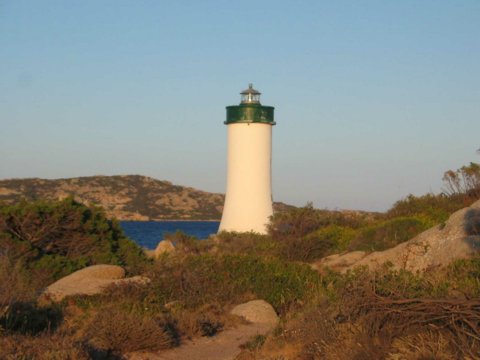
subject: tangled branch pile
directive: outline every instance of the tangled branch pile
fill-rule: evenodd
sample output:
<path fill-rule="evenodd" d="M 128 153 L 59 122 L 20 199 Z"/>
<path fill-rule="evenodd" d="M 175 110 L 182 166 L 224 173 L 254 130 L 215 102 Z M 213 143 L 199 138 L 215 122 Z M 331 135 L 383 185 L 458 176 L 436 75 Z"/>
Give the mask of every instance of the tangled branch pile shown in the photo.
<path fill-rule="evenodd" d="M 480 354 L 480 298 L 455 298 L 441 299 L 417 297 L 411 298 L 381 295 L 375 287 L 375 280 L 355 289 L 357 296 L 349 297 L 349 301 L 344 301 L 343 313 L 351 320 L 359 324 L 368 335 L 373 337 L 380 336 L 384 339 L 390 339 L 385 346 L 389 349 L 395 339 L 403 336 L 427 332 L 434 333 L 437 338 L 441 337 L 447 340 L 448 346 L 455 354 L 475 358 Z"/>

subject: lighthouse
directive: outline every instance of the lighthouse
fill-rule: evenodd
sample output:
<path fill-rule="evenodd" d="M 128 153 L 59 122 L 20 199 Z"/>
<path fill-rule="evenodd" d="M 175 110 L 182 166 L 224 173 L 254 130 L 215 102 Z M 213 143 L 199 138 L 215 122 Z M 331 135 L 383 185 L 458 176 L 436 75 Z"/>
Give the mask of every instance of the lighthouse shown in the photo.
<path fill-rule="evenodd" d="M 261 105 L 260 100 L 261 93 L 253 88 L 251 83 L 247 89 L 241 92 L 241 104 L 233 106 L 227 106 L 226 120 L 224 123 L 227 127 L 227 181 L 225 201 L 219 231 L 227 231 L 246 232 L 251 231 L 263 234 L 267 233 L 267 225 L 270 217 L 273 213 L 271 182 L 272 125 L 275 125 L 274 118 L 274 107 Z"/>

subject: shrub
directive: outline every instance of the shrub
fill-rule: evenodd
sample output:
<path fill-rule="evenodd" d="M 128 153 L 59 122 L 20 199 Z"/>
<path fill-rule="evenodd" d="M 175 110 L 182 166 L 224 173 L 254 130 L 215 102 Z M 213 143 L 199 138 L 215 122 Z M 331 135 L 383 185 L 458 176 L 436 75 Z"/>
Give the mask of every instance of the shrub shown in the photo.
<path fill-rule="evenodd" d="M 195 306 L 186 307 L 182 299 L 170 301 L 164 296 L 158 296 L 156 292 L 158 288 L 143 287 L 132 284 L 125 284 L 111 287 L 103 294 L 91 297 L 78 296 L 71 299 L 87 316 L 89 325 L 87 332 L 95 331 L 94 326 L 100 314 L 111 313 L 115 315 L 111 318 L 112 324 L 109 323 L 109 317 L 102 318 L 102 322 L 109 327 L 114 327 L 117 320 L 115 314 L 128 314 L 131 319 L 152 319 L 158 327 L 164 331 L 170 340 L 170 346 L 179 346 L 182 339 L 197 336 L 213 336 L 225 328 L 238 323 L 238 318 L 225 312 L 225 308 L 219 302 L 212 302 Z M 105 352 L 111 347 L 96 343 L 97 350 Z M 94 314 L 93 320 L 91 314 Z"/>
<path fill-rule="evenodd" d="M 450 170 L 445 173 L 443 178 L 445 185 L 445 192 L 450 195 L 458 195 L 463 197 L 467 201 L 473 201 L 480 198 L 480 164 L 471 162 L 468 166 L 464 166 L 454 171 Z"/>
<path fill-rule="evenodd" d="M 447 196 L 443 194 L 438 195 L 430 194 L 419 196 L 410 195 L 404 199 L 397 201 L 387 213 L 387 217 L 391 218 L 400 217 L 407 217 L 418 216 L 425 217 L 436 223 L 441 223 L 447 220 L 452 213 L 468 205 L 461 197 L 453 195 L 451 196 Z"/>
<path fill-rule="evenodd" d="M 288 211 L 276 213 L 271 217 L 270 223 L 268 226 L 269 233 L 275 240 L 281 240 L 292 237 L 297 238 L 304 236 L 320 227 L 325 222 L 319 216 L 319 212 L 316 210 L 310 202 L 305 207 L 292 209 Z"/>
<path fill-rule="evenodd" d="M 319 232 L 316 232 L 300 238 L 293 238 L 283 241 L 280 245 L 280 254 L 281 258 L 290 261 L 296 261 L 309 262 L 327 255 L 335 246 L 335 244 L 331 238 L 322 236 Z"/>
<path fill-rule="evenodd" d="M 449 266 L 447 274 L 448 277 L 452 283 L 452 287 L 456 290 L 462 293 L 469 298 L 476 298 L 480 297 L 480 256 L 478 255 L 470 259 L 463 259 L 455 261 Z"/>
<path fill-rule="evenodd" d="M 189 256 L 183 259 L 170 258 L 157 262 L 154 271 L 148 275 L 152 280 L 150 287 L 162 302 L 178 301 L 188 308 L 197 308 L 205 304 L 214 303 L 224 304 L 237 303 L 254 298 L 264 299 L 273 305 L 277 311 L 283 313 L 298 301 L 305 300 L 318 288 L 319 278 L 316 272 L 306 265 L 285 262 L 277 259 L 269 259 L 248 255 L 223 255 L 217 256 L 205 255 Z"/>
<path fill-rule="evenodd" d="M 59 325 L 63 318 L 61 309 L 57 306 L 39 307 L 32 303 L 15 302 L 9 306 L 4 315 L 0 317 L 0 326 L 6 333 L 10 333 L 14 332 L 23 334 L 34 335 L 44 331 L 53 331 Z"/>
<path fill-rule="evenodd" d="M 297 261 L 310 262 L 329 255 L 335 252 L 344 251 L 352 240 L 357 234 L 356 230 L 346 227 L 335 225 L 329 225 L 300 238 L 291 238 L 280 243 L 280 254 L 281 258 L 290 261 Z"/>
<path fill-rule="evenodd" d="M 349 246 L 349 250 L 378 251 L 386 250 L 395 246 L 412 238 L 416 235 L 426 230 L 434 225 L 434 224 L 431 220 L 420 217 L 400 217 L 385 221 L 384 221 L 374 225 L 368 226 L 360 230 L 357 236 L 354 238 Z"/>
<path fill-rule="evenodd" d="M 59 325 L 62 320 L 62 312 L 60 308 L 55 306 L 43 307 L 38 307 L 35 303 L 36 293 L 36 289 L 24 267 L 19 262 L 13 263 L 13 261 L 5 255 L 0 255 L 0 333 L 9 334 L 17 333 L 35 335 L 41 332 L 54 330 Z"/>
<path fill-rule="evenodd" d="M 102 263 L 132 266 L 147 261 L 142 251 L 132 242 L 125 237 L 117 222 L 106 219 L 103 211 L 96 207 L 89 208 L 76 202 L 71 197 L 61 201 L 52 202 L 48 201 L 23 202 L 12 206 L 0 205 L 0 245 L 10 258 L 23 263 L 27 268 L 40 277 L 49 277 L 56 279 L 88 265 Z"/>
<path fill-rule="evenodd" d="M 92 320 L 90 325 L 86 331 L 86 337 L 90 346 L 94 348 L 96 352 L 102 353 L 107 356 L 118 356 L 128 352 L 146 350 L 152 351 L 170 348 L 172 345 L 172 339 L 159 322 L 149 317 L 123 311 L 113 307 L 108 309 L 102 309 Z"/>
<path fill-rule="evenodd" d="M 14 263 L 12 259 L 0 253 L 0 317 L 2 314 L 2 309 L 16 302 L 27 302 L 33 300 L 37 289 L 33 285 L 29 279 L 29 275 L 20 262 Z"/>
<path fill-rule="evenodd" d="M 287 238 L 297 238 L 302 237 L 318 229 L 332 225 L 350 228 L 358 228 L 370 224 L 380 218 L 381 214 L 355 211 L 335 211 L 314 209 L 312 204 L 308 203 L 307 205 L 301 208 L 294 208 L 287 211 L 276 213 L 272 216 L 268 227 L 269 233 L 275 241 Z"/>
<path fill-rule="evenodd" d="M 178 230 L 174 233 L 167 233 L 164 235 L 164 239 L 170 241 L 174 245 L 176 250 L 184 254 L 197 254 L 201 252 L 205 243 L 204 241 L 199 241 L 195 236 L 191 236 L 181 231 Z"/>
<path fill-rule="evenodd" d="M 217 235 L 216 239 L 214 241 L 219 253 L 224 254 L 243 254 L 269 256 L 279 256 L 279 242 L 274 240 L 269 236 L 251 232 L 242 233 L 236 232 L 226 232 L 224 231 Z"/>

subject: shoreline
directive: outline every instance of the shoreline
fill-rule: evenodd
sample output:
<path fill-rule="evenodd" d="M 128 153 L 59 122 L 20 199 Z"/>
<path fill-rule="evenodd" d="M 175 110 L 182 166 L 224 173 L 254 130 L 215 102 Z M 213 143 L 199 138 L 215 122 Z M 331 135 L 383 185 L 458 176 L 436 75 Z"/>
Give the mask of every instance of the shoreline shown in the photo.
<path fill-rule="evenodd" d="M 222 220 L 218 219 L 219 220 L 212 219 L 202 220 L 194 219 L 196 220 L 182 219 L 159 219 L 139 220 L 126 220 L 118 219 L 118 218 L 115 220 L 122 222 L 219 222 Z"/>

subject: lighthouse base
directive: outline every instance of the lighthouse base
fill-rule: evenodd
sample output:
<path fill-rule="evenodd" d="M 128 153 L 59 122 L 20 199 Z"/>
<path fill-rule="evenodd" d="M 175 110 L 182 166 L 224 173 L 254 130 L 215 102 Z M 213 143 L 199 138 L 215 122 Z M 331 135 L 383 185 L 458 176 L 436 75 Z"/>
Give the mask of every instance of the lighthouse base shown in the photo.
<path fill-rule="evenodd" d="M 253 123 L 234 123 L 227 126 L 228 136 L 227 188 L 224 207 L 219 232 L 226 231 L 247 232 L 251 231 L 263 234 L 267 233 L 267 226 L 273 212 L 271 190 L 271 148 L 272 128 L 271 124 Z"/>

